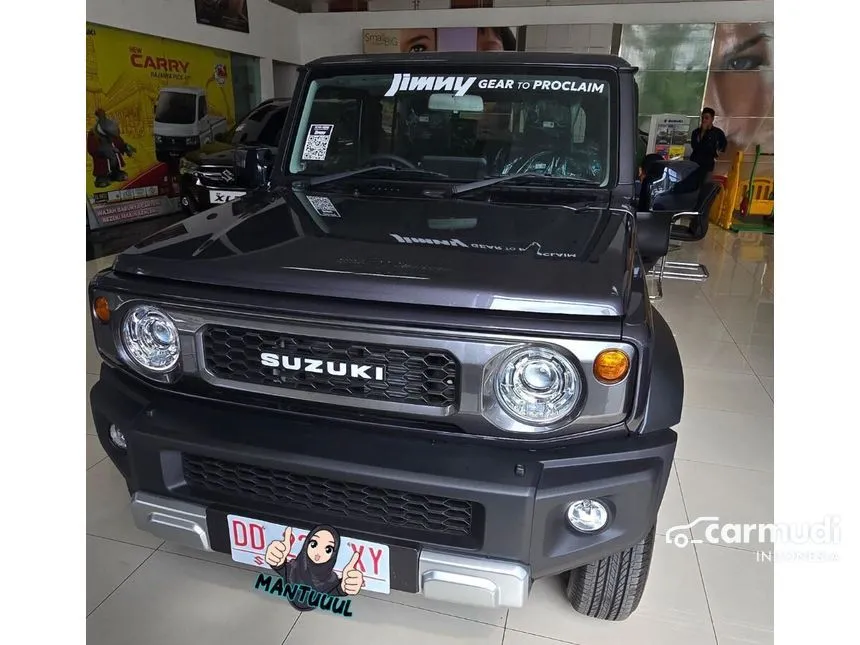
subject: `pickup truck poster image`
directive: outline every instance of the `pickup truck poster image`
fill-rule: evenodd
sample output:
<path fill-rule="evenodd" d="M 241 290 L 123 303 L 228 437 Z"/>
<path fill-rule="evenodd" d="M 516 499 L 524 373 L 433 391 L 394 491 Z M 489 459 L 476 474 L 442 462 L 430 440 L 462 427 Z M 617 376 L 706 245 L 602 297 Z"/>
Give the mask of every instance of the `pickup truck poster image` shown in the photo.
<path fill-rule="evenodd" d="M 183 154 L 211 141 L 219 133 L 226 132 L 235 119 L 230 53 L 204 47 L 87 23 L 87 120 L 86 124 L 87 198 L 100 227 L 162 214 L 175 210 L 179 159 Z"/>

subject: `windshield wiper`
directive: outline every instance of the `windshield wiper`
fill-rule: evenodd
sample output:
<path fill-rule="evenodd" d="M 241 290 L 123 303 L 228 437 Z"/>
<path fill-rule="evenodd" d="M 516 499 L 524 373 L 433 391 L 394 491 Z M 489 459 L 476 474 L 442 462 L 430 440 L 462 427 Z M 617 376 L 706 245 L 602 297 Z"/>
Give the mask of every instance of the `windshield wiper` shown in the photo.
<path fill-rule="evenodd" d="M 335 173 L 316 176 L 307 181 L 307 186 L 317 186 L 322 184 L 336 182 L 345 179 L 374 172 L 385 171 L 405 175 L 431 176 L 438 177 L 447 177 L 445 174 L 418 168 L 398 168 L 394 166 L 382 165 L 376 165 Z"/>
<path fill-rule="evenodd" d="M 512 182 L 522 180 L 535 180 L 543 182 L 554 183 L 561 186 L 572 183 L 597 187 L 601 183 L 594 181 L 576 177 L 559 177 L 537 173 L 528 172 L 526 173 L 517 173 L 509 175 L 491 178 L 454 186 L 448 192 L 449 196 L 453 197 L 460 196 L 502 183 Z"/>

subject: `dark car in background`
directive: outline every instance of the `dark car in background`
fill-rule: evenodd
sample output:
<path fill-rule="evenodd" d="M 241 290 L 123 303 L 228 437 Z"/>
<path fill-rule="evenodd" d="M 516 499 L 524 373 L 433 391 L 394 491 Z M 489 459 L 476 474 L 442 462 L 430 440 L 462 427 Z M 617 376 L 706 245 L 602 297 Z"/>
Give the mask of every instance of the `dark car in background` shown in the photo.
<path fill-rule="evenodd" d="M 235 151 L 248 147 L 270 147 L 274 157 L 290 104 L 290 99 L 276 98 L 265 101 L 259 105 L 227 132 L 216 137 L 215 141 L 185 155 L 180 162 L 180 197 L 183 210 L 193 214 L 215 205 L 228 202 L 243 196 L 247 189 L 236 176 L 234 169 Z"/>

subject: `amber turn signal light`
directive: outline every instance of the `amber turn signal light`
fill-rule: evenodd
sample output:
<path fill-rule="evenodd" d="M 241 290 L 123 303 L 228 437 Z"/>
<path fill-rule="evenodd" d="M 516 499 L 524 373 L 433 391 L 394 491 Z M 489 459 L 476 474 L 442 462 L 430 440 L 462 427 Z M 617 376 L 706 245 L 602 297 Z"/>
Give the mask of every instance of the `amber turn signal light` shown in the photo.
<path fill-rule="evenodd" d="M 93 310 L 96 317 L 103 323 L 109 322 L 111 313 L 109 304 L 107 298 L 99 296 L 95 300 L 93 306 Z"/>
<path fill-rule="evenodd" d="M 601 352 L 596 358 L 593 367 L 594 375 L 599 381 L 610 384 L 618 382 L 624 379 L 628 373 L 630 368 L 630 360 L 626 353 L 617 349 L 609 349 Z"/>

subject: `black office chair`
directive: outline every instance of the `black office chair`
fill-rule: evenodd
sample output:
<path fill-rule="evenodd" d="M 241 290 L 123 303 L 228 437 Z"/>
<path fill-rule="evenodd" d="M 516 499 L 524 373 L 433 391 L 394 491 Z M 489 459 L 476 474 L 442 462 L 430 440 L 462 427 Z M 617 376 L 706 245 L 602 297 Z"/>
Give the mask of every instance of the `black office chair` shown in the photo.
<path fill-rule="evenodd" d="M 663 297 L 662 284 L 662 271 L 666 255 L 669 251 L 671 227 L 673 213 L 666 211 L 639 211 L 636 216 L 636 227 L 637 245 L 646 275 L 652 278 L 655 284 L 654 292 L 649 294 L 650 300 L 658 300 Z"/>
<path fill-rule="evenodd" d="M 701 187 L 695 208 L 692 210 L 673 213 L 670 231 L 670 239 L 680 242 L 692 242 L 701 240 L 706 236 L 709 226 L 709 212 L 721 190 L 720 184 L 713 182 L 705 182 Z M 661 278 L 677 279 L 700 282 L 708 279 L 709 273 L 706 266 L 700 263 L 680 262 L 664 259 L 660 265 Z M 669 252 L 679 249 L 681 244 L 670 246 Z"/>

